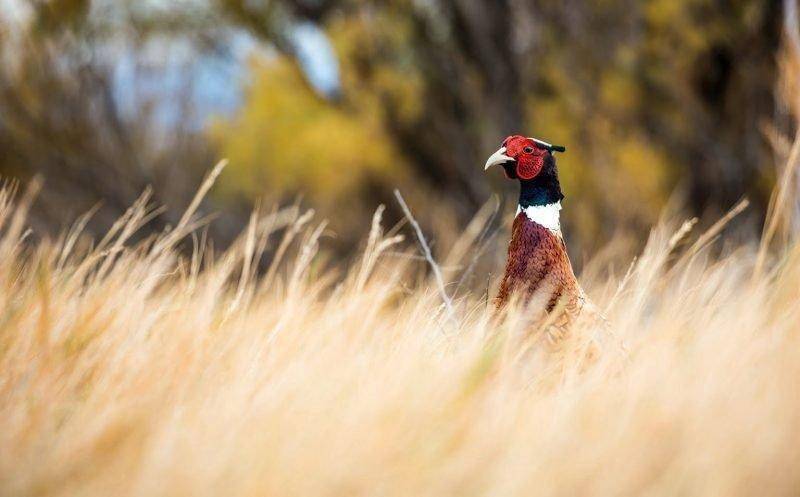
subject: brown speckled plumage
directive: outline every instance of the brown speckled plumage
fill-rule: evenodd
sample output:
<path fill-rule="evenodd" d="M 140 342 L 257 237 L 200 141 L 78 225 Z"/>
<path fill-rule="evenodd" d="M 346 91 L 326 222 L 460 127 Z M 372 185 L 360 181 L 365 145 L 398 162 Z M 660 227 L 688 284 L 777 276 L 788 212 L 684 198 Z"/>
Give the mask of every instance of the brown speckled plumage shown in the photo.
<path fill-rule="evenodd" d="M 596 315 L 599 319 L 603 319 L 588 301 L 575 276 L 560 232 L 555 232 L 529 219 L 524 212 L 520 212 L 514 219 L 505 272 L 496 301 L 497 310 L 502 309 L 515 295 L 526 303 L 532 303 L 531 311 L 544 308 L 548 317 L 542 316 L 547 323 L 544 336 L 552 347 L 559 348 L 564 339 L 570 336 L 570 332 L 579 316 L 589 317 Z"/>
<path fill-rule="evenodd" d="M 563 297 L 566 308 L 577 308 L 582 297 L 582 292 L 577 282 L 561 236 L 529 219 L 524 212 L 520 212 L 514 220 L 511 239 L 508 250 L 508 259 L 504 275 L 497 298 L 498 309 L 506 304 L 514 292 L 525 292 L 524 298 L 527 300 L 539 292 L 546 292 L 547 311 L 552 311 Z"/>

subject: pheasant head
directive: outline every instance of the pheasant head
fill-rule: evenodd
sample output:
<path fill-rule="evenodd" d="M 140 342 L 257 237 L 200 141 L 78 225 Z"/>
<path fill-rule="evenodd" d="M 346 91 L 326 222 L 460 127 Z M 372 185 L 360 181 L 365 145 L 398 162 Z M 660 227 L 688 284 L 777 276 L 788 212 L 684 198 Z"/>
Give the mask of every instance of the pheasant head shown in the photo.
<path fill-rule="evenodd" d="M 552 153 L 565 151 L 565 147 L 553 145 L 543 141 L 518 135 L 514 135 L 506 138 L 499 149 L 489 157 L 485 165 L 485 171 L 493 166 L 498 165 L 504 169 L 506 178 L 519 180 L 521 186 L 520 193 L 520 207 L 541 206 L 559 203 L 564 197 L 560 187 L 555 159 Z"/>

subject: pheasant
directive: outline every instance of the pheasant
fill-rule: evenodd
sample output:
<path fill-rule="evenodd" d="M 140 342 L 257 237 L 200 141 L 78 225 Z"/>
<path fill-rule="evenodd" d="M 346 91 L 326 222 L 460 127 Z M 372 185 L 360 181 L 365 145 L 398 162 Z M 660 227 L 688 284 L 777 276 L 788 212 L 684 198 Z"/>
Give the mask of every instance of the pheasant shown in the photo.
<path fill-rule="evenodd" d="M 500 149 L 490 156 L 485 165 L 485 170 L 496 165 L 502 166 L 508 179 L 518 179 L 521 187 L 517 213 L 514 220 L 505 271 L 496 301 L 497 310 L 505 307 L 515 293 L 527 304 L 535 297 L 540 299 L 548 315 L 558 308 L 559 314 L 553 315 L 548 333 L 551 342 L 556 342 L 568 332 L 570 326 L 582 311 L 591 307 L 575 276 L 562 235 L 560 221 L 561 202 L 564 198 L 559 181 L 554 152 L 564 152 L 566 147 L 556 146 L 537 139 L 516 135 L 505 138 Z"/>

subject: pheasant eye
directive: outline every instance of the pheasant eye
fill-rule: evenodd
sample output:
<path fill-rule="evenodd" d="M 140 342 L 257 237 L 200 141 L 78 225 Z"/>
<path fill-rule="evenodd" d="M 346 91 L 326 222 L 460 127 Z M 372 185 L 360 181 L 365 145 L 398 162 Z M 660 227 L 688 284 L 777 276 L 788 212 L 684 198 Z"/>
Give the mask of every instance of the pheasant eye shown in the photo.
<path fill-rule="evenodd" d="M 527 154 L 529 154 L 533 152 L 533 148 L 529 146 L 525 147 L 524 146 L 523 152 Z"/>

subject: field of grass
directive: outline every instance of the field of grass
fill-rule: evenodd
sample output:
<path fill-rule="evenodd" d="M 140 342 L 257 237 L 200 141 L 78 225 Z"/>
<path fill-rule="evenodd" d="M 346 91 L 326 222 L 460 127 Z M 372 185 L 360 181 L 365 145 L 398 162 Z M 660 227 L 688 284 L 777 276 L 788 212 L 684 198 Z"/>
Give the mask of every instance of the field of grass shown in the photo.
<path fill-rule="evenodd" d="M 359 260 L 346 267 L 329 267 L 316 256 L 324 225 L 294 208 L 257 215 L 235 245 L 223 253 L 213 253 L 197 230 L 194 203 L 179 225 L 155 239 L 131 242 L 136 230 L 154 214 L 145 195 L 105 237 L 90 244 L 80 236 L 81 220 L 58 240 L 26 243 L 26 214 L 37 185 L 16 196 L 8 186 L 0 196 L 0 494 L 11 496 L 224 496 L 713 495 L 796 495 L 800 487 L 800 248 L 791 242 L 747 243 L 712 252 L 708 248 L 725 221 L 704 234 L 691 231 L 691 224 L 665 222 L 653 230 L 645 249 L 619 277 L 582 276 L 582 282 L 628 349 L 624 355 L 609 344 L 590 366 L 563 353 L 546 364 L 536 359 L 539 337 L 520 308 L 501 318 L 492 315 L 483 295 L 461 292 L 447 316 L 435 283 L 422 277 L 423 262 L 387 256 L 387 251 L 412 250 L 413 242 L 383 235 L 379 210 Z M 461 240 L 449 262 L 458 265 L 471 240 Z M 194 240 L 194 257 L 181 257 L 175 245 Z M 255 269 L 265 250 L 273 261 L 266 272 Z M 591 323 L 574 333 L 592 334 Z M 778 194 L 775 211 L 787 200 Z"/>

